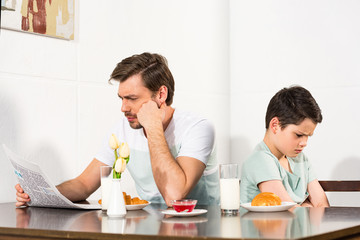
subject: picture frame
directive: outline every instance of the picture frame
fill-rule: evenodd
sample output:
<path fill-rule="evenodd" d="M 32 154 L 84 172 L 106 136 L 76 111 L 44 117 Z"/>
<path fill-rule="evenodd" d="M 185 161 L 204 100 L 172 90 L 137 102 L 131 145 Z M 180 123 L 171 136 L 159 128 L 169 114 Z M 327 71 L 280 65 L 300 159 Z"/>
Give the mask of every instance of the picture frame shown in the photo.
<path fill-rule="evenodd" d="M 75 0 L 1 0 L 1 28 L 11 30 L 18 31 L 52 37 L 70 40 L 74 40 L 74 34 Z"/>

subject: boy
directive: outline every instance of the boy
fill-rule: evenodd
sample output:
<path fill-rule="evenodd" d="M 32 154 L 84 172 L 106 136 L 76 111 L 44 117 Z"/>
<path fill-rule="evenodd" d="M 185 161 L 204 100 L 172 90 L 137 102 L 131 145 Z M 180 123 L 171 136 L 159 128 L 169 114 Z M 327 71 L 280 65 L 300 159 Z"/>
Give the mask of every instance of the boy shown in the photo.
<path fill-rule="evenodd" d="M 272 192 L 279 196 L 282 201 L 291 202 L 295 202 L 302 206 L 327 207 L 329 204 L 326 196 L 315 175 L 310 163 L 302 150 L 306 147 L 307 143 L 308 137 L 312 135 L 318 123 L 321 123 L 322 119 L 321 110 L 309 91 L 302 87 L 298 86 L 294 86 L 289 88 L 285 88 L 276 93 L 268 105 L 266 116 L 266 131 L 265 136 L 262 142 L 258 144 L 253 152 L 243 164 L 241 180 L 241 203 L 251 202 L 254 197 L 261 192 Z"/>

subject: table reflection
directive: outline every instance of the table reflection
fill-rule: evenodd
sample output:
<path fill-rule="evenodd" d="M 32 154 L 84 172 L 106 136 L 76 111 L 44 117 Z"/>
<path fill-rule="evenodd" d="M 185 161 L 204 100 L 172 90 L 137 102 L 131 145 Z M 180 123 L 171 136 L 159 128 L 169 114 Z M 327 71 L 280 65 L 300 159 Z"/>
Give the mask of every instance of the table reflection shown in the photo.
<path fill-rule="evenodd" d="M 234 237 L 241 238 L 242 233 L 241 228 L 241 226 L 240 215 L 232 215 L 234 216 L 228 215 L 222 215 L 222 217 L 220 219 L 220 226 L 221 236 L 224 237 Z"/>
<path fill-rule="evenodd" d="M 21 228 L 44 229 L 64 230 L 96 232 L 100 230 L 100 222 L 98 218 L 97 211 L 71 210 L 73 209 L 55 209 L 49 208 L 29 207 L 24 208 L 15 208 L 16 216 L 16 226 Z"/>
<path fill-rule="evenodd" d="M 321 223 L 322 222 L 324 217 L 325 209 L 324 207 L 320 208 L 308 208 L 309 214 L 310 222 L 317 227 L 319 227 Z"/>
<path fill-rule="evenodd" d="M 106 212 L 102 212 L 99 214 L 99 218 L 101 221 L 101 231 L 103 232 L 114 233 L 128 233 L 126 234 L 134 233 L 136 232 L 138 227 L 141 226 L 141 222 L 146 220 L 148 218 L 149 214 L 147 211 L 143 210 L 135 210 L 133 211 L 127 211 L 127 213 L 125 217 L 121 218 L 112 218 L 107 215 Z"/>
<path fill-rule="evenodd" d="M 29 224 L 30 220 L 30 212 L 27 210 L 30 208 L 17 208 L 15 209 L 16 213 L 16 227 L 21 228 L 27 228 Z"/>
<path fill-rule="evenodd" d="M 165 235 L 186 236 L 197 236 L 202 235 L 205 233 L 200 231 L 206 228 L 200 226 L 202 225 L 202 224 L 207 222 L 208 221 L 206 217 L 199 217 L 201 216 L 194 217 L 169 217 L 165 216 L 161 223 L 161 225 L 159 231 L 159 235 Z"/>
<path fill-rule="evenodd" d="M 244 234 L 248 235 L 252 235 L 256 234 L 260 237 L 271 238 L 283 238 L 288 237 L 288 233 L 291 226 L 291 222 L 294 217 L 294 214 L 288 211 L 283 211 L 281 212 L 248 212 L 242 215 L 242 227 L 244 230 Z"/>
<path fill-rule="evenodd" d="M 360 208 L 309 208 L 301 207 L 295 208 L 290 211 L 272 212 L 250 212 L 242 208 L 238 216 L 228 216 L 222 215 L 219 206 L 204 206 L 200 207 L 208 210 L 207 214 L 191 217 L 175 217 L 162 214 L 162 210 L 167 206 L 151 204 L 142 210 L 128 211 L 124 218 L 110 218 L 100 210 L 83 210 L 42 208 L 32 207 L 11 209 L 9 204 L 1 204 L 3 213 L 1 227 L 8 227 L 12 232 L 14 227 L 24 229 L 36 229 L 48 231 L 55 230 L 59 232 L 63 230 L 64 236 L 70 232 L 76 236 L 76 234 L 95 233 L 99 236 L 111 236 L 104 233 L 145 236 L 158 236 L 169 237 L 173 236 L 194 237 L 227 238 L 238 239 L 245 238 L 290 239 L 310 238 L 314 236 L 331 237 L 334 231 L 343 231 L 339 237 L 354 233 L 354 227 L 360 226 Z M 349 232 L 341 230 L 350 228 Z"/>
<path fill-rule="evenodd" d="M 290 210 L 292 211 L 270 212 L 247 212 L 241 216 L 241 226 L 243 230 L 243 236 L 246 237 L 255 236 L 261 238 L 293 238 L 299 236 L 305 236 L 316 233 L 324 215 L 324 208 L 309 208 L 300 207 Z"/>

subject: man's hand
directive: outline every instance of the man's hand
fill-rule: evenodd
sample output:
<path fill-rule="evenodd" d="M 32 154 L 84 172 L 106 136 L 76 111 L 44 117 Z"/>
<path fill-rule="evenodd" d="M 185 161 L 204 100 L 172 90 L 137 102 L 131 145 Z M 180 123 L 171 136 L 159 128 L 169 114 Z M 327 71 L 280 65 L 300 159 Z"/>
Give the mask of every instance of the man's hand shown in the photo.
<path fill-rule="evenodd" d="M 137 117 L 140 124 L 147 130 L 155 128 L 157 128 L 162 125 L 162 123 L 165 117 L 165 105 L 164 103 L 160 105 L 160 108 L 155 101 L 151 100 L 145 103 L 144 103 L 137 114 Z"/>
<path fill-rule="evenodd" d="M 17 198 L 16 196 L 17 203 L 16 201 L 16 207 L 25 206 L 27 206 L 27 202 L 31 201 L 30 200 L 30 198 L 28 194 L 24 193 L 24 191 L 20 185 L 21 184 L 17 184 L 16 186 L 15 184 L 15 188 L 17 192 L 16 193 Z"/>

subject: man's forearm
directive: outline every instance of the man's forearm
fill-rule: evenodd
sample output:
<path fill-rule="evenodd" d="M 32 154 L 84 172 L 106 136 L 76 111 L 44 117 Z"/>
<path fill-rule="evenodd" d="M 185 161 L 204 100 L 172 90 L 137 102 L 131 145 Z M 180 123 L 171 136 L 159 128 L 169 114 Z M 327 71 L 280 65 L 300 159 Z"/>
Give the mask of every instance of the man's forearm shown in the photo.
<path fill-rule="evenodd" d="M 87 193 L 86 189 L 80 181 L 79 182 L 76 178 L 62 183 L 60 185 L 56 186 L 60 193 L 73 202 L 76 202 L 84 200 L 88 198 L 90 194 L 88 193 Z"/>
<path fill-rule="evenodd" d="M 171 154 L 162 129 L 153 129 L 147 133 L 150 154 L 152 169 L 154 178 L 156 183 L 159 190 L 166 202 L 172 199 L 179 199 L 184 198 L 186 194 L 180 190 L 185 189 L 186 180 L 186 176 L 182 169 Z"/>
<path fill-rule="evenodd" d="M 149 101 L 143 104 L 137 115 L 140 124 L 144 127 L 148 143 L 152 170 L 155 182 L 162 196 L 167 204 L 169 205 L 171 200 L 184 198 L 201 176 L 201 174 L 205 167 L 204 164 L 196 159 L 188 157 L 178 158 L 175 160 L 171 153 L 167 142 L 165 138 L 164 132 L 171 120 L 174 112 L 172 108 L 167 106 L 158 99 L 158 103 L 154 101 Z M 165 92 L 161 92 L 159 98 L 166 96 Z"/>

